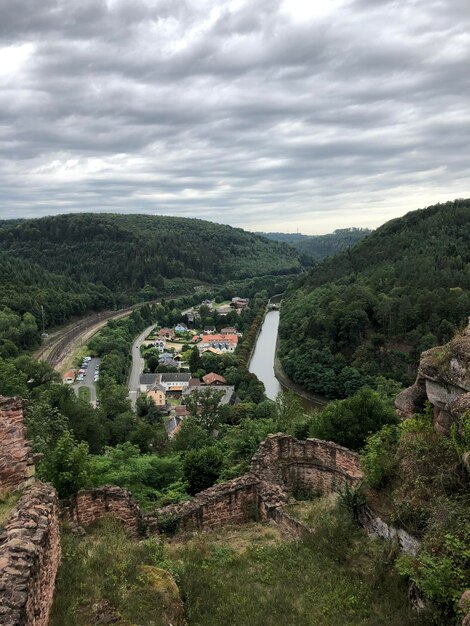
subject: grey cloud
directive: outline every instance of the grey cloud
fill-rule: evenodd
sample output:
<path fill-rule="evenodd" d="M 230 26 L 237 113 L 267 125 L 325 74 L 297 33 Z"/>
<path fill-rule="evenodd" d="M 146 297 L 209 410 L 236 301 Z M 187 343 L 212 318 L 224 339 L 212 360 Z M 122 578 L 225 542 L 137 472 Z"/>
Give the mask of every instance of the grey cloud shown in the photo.
<path fill-rule="evenodd" d="M 374 225 L 417 206 L 468 194 L 466 175 L 469 155 L 470 11 L 467 0 L 441 2 L 346 0 L 323 15 L 292 18 L 281 0 L 254 0 L 235 4 L 213 0 L 81 0 L 18 0 L 14 3 L 0 2 L 0 56 L 5 49 L 14 71 L 0 67 L 0 217 L 30 216 L 69 211 L 110 210 L 196 216 L 241 226 L 292 229 L 292 215 L 306 233 L 358 223 Z M 15 66 L 15 54 L 23 45 L 26 57 Z"/>

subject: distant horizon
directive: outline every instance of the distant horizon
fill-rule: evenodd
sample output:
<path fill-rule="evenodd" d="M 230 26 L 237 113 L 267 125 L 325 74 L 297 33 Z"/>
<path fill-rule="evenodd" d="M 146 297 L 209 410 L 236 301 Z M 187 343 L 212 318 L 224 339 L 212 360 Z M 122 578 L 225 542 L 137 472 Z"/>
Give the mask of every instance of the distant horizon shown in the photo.
<path fill-rule="evenodd" d="M 350 224 L 336 225 L 329 230 L 325 230 L 312 232 L 307 232 L 299 228 L 293 231 L 276 229 L 267 225 L 264 229 L 242 226 L 204 217 L 188 215 L 177 215 L 165 213 L 146 212 L 140 211 L 130 211 L 104 210 L 100 211 L 92 210 L 74 210 L 53 212 L 41 215 L 25 216 L 17 216 L 3 217 L 0 212 L 0 220 L 9 221 L 17 220 L 40 219 L 50 217 L 66 215 L 92 214 L 99 215 L 109 215 L 136 216 L 140 215 L 145 216 L 177 218 L 190 219 L 196 219 L 217 224 L 238 228 L 255 234 L 260 233 L 293 235 L 297 234 L 307 236 L 319 236 L 331 234 L 338 230 L 355 228 L 364 230 L 368 230 L 372 232 L 389 221 L 401 217 L 411 212 L 418 210 L 424 210 L 432 206 L 465 198 L 463 197 L 444 200 L 441 203 L 437 202 L 421 207 L 413 208 L 397 215 L 391 217 L 383 222 L 379 223 L 374 226 L 366 225 L 360 225 L 356 223 Z"/>
<path fill-rule="evenodd" d="M 469 195 L 470 120 L 470 3 L 466 0 L 428 3 L 382 0 L 318 0 L 309 3 L 298 0 L 129 0 L 109 1 L 49 0 L 45 3 L 17 0 L 0 6 L 0 218 L 33 218 L 55 213 L 102 211 L 163 214 L 204 219 L 250 230 L 325 234 L 351 224 L 372 229 L 417 208 Z"/>

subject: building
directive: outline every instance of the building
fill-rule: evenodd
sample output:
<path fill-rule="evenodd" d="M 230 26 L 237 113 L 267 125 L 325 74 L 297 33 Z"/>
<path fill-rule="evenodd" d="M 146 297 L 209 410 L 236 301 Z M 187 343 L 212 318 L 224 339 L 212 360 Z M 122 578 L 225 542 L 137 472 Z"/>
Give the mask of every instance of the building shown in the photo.
<path fill-rule="evenodd" d="M 190 373 L 163 373 L 158 375 L 160 377 L 157 381 L 165 390 L 166 393 L 177 392 L 182 392 L 188 388 L 190 381 L 192 377 Z"/>
<path fill-rule="evenodd" d="M 165 389 L 161 384 L 157 383 L 147 392 L 147 398 L 152 399 L 157 407 L 161 408 L 165 407 L 166 403 L 166 393 Z"/>
<path fill-rule="evenodd" d="M 248 306 L 249 300 L 245 298 L 235 297 L 231 300 L 230 306 L 234 309 L 238 309 L 236 310 L 242 309 Z"/>
<path fill-rule="evenodd" d="M 234 352 L 238 343 L 238 336 L 235 334 L 211 334 L 207 335 L 202 335 L 201 341 L 198 345 L 199 350 L 202 352 L 210 348 L 220 351 L 221 353 L 228 352 Z"/>
<path fill-rule="evenodd" d="M 203 376 L 202 380 L 205 385 L 209 386 L 213 386 L 226 385 L 226 379 L 222 376 L 213 372 L 212 372 L 204 376 Z"/>
<path fill-rule="evenodd" d="M 203 334 L 212 334 L 216 333 L 216 329 L 215 326 L 205 326 L 203 332 Z"/>
<path fill-rule="evenodd" d="M 142 373 L 139 380 L 140 390 L 141 393 L 146 393 L 156 384 L 157 380 L 158 374 L 154 373 Z"/>
<path fill-rule="evenodd" d="M 75 370 L 69 370 L 64 374 L 63 379 L 63 383 L 66 384 L 73 384 L 73 383 L 75 380 Z"/>
<path fill-rule="evenodd" d="M 178 323 L 175 327 L 174 329 L 176 333 L 182 332 L 186 332 L 189 330 L 185 323 Z"/>
<path fill-rule="evenodd" d="M 238 330 L 234 327 L 226 327 L 221 329 L 221 334 L 237 334 Z"/>
<path fill-rule="evenodd" d="M 157 336 L 158 338 L 163 339 L 173 340 L 175 337 L 175 333 L 173 329 L 167 328 L 162 328 L 162 329 L 158 331 Z"/>

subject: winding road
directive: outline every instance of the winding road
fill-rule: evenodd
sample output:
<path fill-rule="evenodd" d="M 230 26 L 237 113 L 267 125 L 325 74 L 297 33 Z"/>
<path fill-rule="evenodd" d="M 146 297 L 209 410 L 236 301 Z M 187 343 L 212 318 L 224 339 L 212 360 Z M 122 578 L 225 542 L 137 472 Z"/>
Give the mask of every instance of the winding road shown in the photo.
<path fill-rule="evenodd" d="M 129 397 L 131 401 L 132 408 L 135 408 L 137 399 L 139 395 L 139 387 L 140 375 L 142 374 L 144 367 L 144 360 L 141 355 L 140 350 L 140 346 L 150 332 L 157 324 L 152 324 L 141 333 L 134 342 L 132 348 L 132 366 L 128 382 Z"/>

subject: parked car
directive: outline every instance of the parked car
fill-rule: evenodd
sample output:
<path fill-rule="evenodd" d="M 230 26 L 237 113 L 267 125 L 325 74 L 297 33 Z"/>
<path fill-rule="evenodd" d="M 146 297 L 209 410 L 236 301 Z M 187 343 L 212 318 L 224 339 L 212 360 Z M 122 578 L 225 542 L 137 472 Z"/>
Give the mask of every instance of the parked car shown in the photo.
<path fill-rule="evenodd" d="M 77 376 L 76 381 L 81 382 L 85 379 L 84 378 L 83 374 L 81 374 Z"/>

